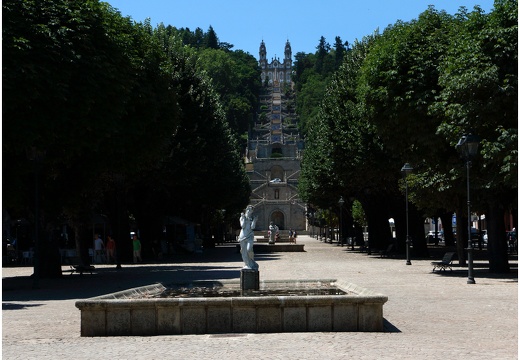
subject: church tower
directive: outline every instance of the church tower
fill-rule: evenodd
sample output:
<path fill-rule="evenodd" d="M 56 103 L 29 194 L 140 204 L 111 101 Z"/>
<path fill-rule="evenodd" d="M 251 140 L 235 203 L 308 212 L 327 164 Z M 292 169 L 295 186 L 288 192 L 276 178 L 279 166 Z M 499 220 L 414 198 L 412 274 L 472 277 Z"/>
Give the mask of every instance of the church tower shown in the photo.
<path fill-rule="evenodd" d="M 273 85 L 275 81 L 280 84 L 291 82 L 292 62 L 292 52 L 289 40 L 286 41 L 284 52 L 283 62 L 277 57 L 272 58 L 270 62 L 267 59 L 267 53 L 264 41 L 262 39 L 259 50 L 259 65 L 261 69 L 261 78 L 263 83 L 267 80 L 270 85 Z"/>
<path fill-rule="evenodd" d="M 285 56 L 285 60 L 284 58 L 286 64 L 289 63 L 292 65 L 292 53 L 291 46 L 289 41 L 288 39 L 285 45 L 285 51 L 284 49 Z"/>
<path fill-rule="evenodd" d="M 259 51 L 260 67 L 263 69 L 265 69 L 267 65 L 266 54 L 267 54 L 265 44 L 263 40 L 262 40 Z"/>

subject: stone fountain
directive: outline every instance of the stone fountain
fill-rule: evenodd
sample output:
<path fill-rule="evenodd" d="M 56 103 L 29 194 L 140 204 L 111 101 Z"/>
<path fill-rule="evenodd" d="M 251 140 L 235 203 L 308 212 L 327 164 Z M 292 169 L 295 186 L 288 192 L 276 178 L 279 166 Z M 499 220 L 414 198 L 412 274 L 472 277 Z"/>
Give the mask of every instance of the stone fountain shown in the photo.
<path fill-rule="evenodd" d="M 133 289 L 75 302 L 81 313 L 81 336 L 141 336 L 191 334 L 237 333 L 254 333 L 352 331 L 383 331 L 383 306 L 388 297 L 340 279 L 269 281 L 260 281 L 258 265 L 254 260 L 253 245 L 254 237 L 252 231 L 257 220 L 251 216 L 253 208 L 249 206 L 240 218 L 242 229 L 239 238 L 244 266 L 241 272 L 240 281 L 195 281 L 188 284 L 168 284 L 171 289 L 181 288 L 211 289 L 217 295 L 205 296 L 205 290 L 194 296 L 181 295 L 170 297 L 161 297 L 168 289 L 161 283 Z"/>

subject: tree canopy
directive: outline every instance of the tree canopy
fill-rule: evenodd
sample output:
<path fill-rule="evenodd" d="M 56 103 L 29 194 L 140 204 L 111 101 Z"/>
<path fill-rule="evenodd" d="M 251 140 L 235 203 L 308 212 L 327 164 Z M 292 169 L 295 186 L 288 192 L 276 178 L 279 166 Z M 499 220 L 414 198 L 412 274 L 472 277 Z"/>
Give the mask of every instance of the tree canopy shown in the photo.
<path fill-rule="evenodd" d="M 231 52 L 232 44 L 220 43 L 212 26 L 205 35 L 199 28 L 194 33 L 161 25 L 153 29 L 149 20 L 139 24 L 106 4 L 95 0 L 79 1 L 29 1 L 3 1 L 3 85 L 4 107 L 3 169 L 4 189 L 4 211 L 14 218 L 33 216 L 33 175 L 36 170 L 39 179 L 43 226 L 65 222 L 76 227 L 86 225 L 94 213 L 108 213 L 116 217 L 112 195 L 117 193 L 126 205 L 118 205 L 118 216 L 126 217 L 126 226 L 116 236 L 125 239 L 130 220 L 127 213 L 143 214 L 134 207 L 145 199 L 158 199 L 153 215 L 159 219 L 166 215 L 180 215 L 198 223 L 201 215 L 210 216 L 217 209 L 228 209 L 230 214 L 238 213 L 248 203 L 249 187 L 238 145 L 239 133 L 245 131 L 255 109 L 260 80 L 256 60 L 241 51 Z M 220 64 L 230 64 L 226 72 L 212 65 L 211 59 L 217 59 Z M 143 229 L 149 226 L 143 217 L 135 219 Z"/>
<path fill-rule="evenodd" d="M 373 244 L 383 244 L 387 235 L 376 231 L 383 222 L 371 216 L 373 205 L 383 217 L 400 217 L 395 207 L 405 185 L 398 171 L 405 162 L 412 163 L 415 172 L 407 178 L 412 203 L 417 211 L 415 238 L 424 238 L 421 217 L 438 216 L 442 213 L 457 212 L 459 224 L 464 223 L 466 174 L 464 164 L 454 146 L 462 135 L 469 132 L 477 133 L 482 140 L 479 155 L 473 162 L 473 211 L 486 214 L 489 233 L 494 235 L 489 250 L 491 271 L 507 271 L 503 217 L 503 209 L 516 209 L 517 179 L 517 1 L 497 0 L 493 11 L 486 15 L 478 6 L 471 13 L 462 7 L 454 17 L 431 6 L 415 20 L 393 24 L 383 32 L 356 42 L 344 55 L 342 66 L 325 81 L 326 89 L 317 108 L 306 120 L 306 156 L 302 164 L 301 193 L 310 203 L 325 207 L 335 204 L 340 196 L 360 199 L 366 212 Z M 296 66 L 296 87 L 304 93 L 299 103 L 303 105 L 314 78 L 304 74 L 310 68 L 303 64 L 311 58 L 300 54 Z M 461 239 L 458 243 L 461 251 L 465 235 L 463 225 L 458 232 Z M 421 241 L 415 241 L 414 250 L 420 250 Z M 315 57 L 323 48 L 321 40 Z M 403 234 L 398 228 L 398 241 Z"/>

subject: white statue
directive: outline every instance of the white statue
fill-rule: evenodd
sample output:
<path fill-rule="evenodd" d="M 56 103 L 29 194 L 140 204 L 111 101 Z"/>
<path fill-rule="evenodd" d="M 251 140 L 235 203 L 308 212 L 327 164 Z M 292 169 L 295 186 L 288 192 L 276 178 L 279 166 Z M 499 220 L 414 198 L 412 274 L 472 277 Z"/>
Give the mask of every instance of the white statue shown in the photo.
<path fill-rule="evenodd" d="M 257 217 L 252 217 L 253 208 L 250 204 L 245 210 L 245 214 L 241 213 L 240 221 L 241 229 L 238 240 L 241 246 L 241 254 L 245 265 L 242 269 L 249 269 L 258 270 L 258 264 L 254 260 L 254 251 L 253 247 L 254 243 L 254 236 L 253 229 L 256 227 Z"/>

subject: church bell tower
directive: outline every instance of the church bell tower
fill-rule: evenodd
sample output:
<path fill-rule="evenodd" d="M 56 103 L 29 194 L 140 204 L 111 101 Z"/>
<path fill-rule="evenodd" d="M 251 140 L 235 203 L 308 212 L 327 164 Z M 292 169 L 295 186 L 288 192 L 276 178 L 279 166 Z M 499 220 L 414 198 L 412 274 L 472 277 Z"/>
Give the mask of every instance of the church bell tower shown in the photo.
<path fill-rule="evenodd" d="M 284 49 L 285 57 L 285 63 L 292 63 L 292 53 L 291 46 L 289 40 L 287 40 L 285 46 L 285 51 Z"/>
<path fill-rule="evenodd" d="M 260 45 L 259 51 L 260 63 L 260 67 L 263 69 L 265 69 L 267 65 L 266 54 L 267 54 L 266 49 L 266 47 L 264 42 L 263 39 Z"/>

